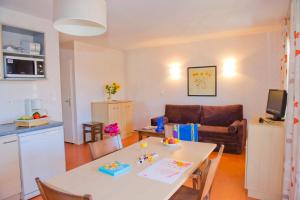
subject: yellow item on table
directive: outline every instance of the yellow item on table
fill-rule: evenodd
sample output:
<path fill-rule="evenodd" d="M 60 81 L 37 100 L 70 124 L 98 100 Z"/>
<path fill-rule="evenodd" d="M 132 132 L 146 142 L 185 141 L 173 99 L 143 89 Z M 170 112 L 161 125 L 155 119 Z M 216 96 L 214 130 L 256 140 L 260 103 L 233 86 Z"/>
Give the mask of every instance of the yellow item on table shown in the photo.
<path fill-rule="evenodd" d="M 184 166 L 184 162 L 180 161 L 176 161 L 177 166 L 182 167 Z"/>
<path fill-rule="evenodd" d="M 142 142 L 140 145 L 141 148 L 146 148 L 148 145 L 148 143 L 146 142 Z"/>

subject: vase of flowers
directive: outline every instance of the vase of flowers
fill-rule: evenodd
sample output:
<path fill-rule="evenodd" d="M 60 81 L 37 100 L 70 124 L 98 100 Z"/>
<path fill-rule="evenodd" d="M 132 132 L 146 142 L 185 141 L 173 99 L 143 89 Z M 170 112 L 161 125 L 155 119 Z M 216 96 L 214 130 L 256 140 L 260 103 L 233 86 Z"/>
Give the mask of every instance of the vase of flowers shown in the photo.
<path fill-rule="evenodd" d="M 107 100 L 110 101 L 112 97 L 112 95 L 116 94 L 120 89 L 120 85 L 114 82 L 111 84 L 109 84 L 105 85 L 105 91 L 107 95 Z"/>

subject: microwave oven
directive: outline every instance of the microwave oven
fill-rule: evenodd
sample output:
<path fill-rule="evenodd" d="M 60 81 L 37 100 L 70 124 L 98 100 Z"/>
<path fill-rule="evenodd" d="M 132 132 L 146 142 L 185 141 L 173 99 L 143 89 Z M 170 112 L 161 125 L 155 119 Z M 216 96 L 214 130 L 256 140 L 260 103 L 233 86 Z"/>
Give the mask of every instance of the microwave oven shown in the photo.
<path fill-rule="evenodd" d="M 14 56 L 4 56 L 4 78 L 45 78 L 45 63 L 43 58 L 24 57 Z"/>

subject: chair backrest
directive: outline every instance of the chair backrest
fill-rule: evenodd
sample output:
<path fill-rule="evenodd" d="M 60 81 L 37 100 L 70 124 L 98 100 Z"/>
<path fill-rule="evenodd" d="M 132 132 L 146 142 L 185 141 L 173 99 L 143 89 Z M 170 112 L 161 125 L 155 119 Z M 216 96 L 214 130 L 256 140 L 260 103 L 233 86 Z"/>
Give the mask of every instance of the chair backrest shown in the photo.
<path fill-rule="evenodd" d="M 77 196 L 79 195 L 70 194 L 58 190 L 44 183 L 38 178 L 35 178 L 36 182 L 40 191 L 41 197 L 42 195 L 43 200 L 92 200 L 92 199 L 91 195 Z"/>
<path fill-rule="evenodd" d="M 93 160 L 95 160 L 106 155 L 123 148 L 123 146 L 120 135 L 116 135 L 118 136 L 113 136 L 102 140 L 90 143 L 89 142 L 89 146 L 91 154 Z"/>
<path fill-rule="evenodd" d="M 204 189 L 200 191 L 200 200 L 202 200 L 209 195 L 210 190 L 214 179 L 215 175 L 217 169 L 221 158 L 223 153 L 224 147 L 224 145 L 221 145 L 221 146 L 218 153 L 217 157 L 209 161 L 208 169 L 207 174 L 205 179 L 205 183 L 203 188 Z"/>
<path fill-rule="evenodd" d="M 168 137 L 173 137 L 174 124 L 166 124 L 164 125 L 165 131 L 165 137 L 170 138 Z"/>

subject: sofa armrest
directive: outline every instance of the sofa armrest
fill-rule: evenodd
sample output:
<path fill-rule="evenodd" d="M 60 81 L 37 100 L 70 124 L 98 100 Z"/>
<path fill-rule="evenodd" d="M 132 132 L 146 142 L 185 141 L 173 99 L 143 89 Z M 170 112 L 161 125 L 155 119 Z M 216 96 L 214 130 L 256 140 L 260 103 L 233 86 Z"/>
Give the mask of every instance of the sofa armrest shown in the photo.
<path fill-rule="evenodd" d="M 228 127 L 228 132 L 232 134 L 239 132 L 238 131 L 239 126 L 242 125 L 242 121 L 238 120 L 236 120 L 229 126 Z"/>
<path fill-rule="evenodd" d="M 157 126 L 157 119 L 161 117 L 164 117 L 164 124 L 167 124 L 168 122 L 168 118 L 164 116 L 158 116 L 160 117 L 151 118 L 151 126 Z"/>

